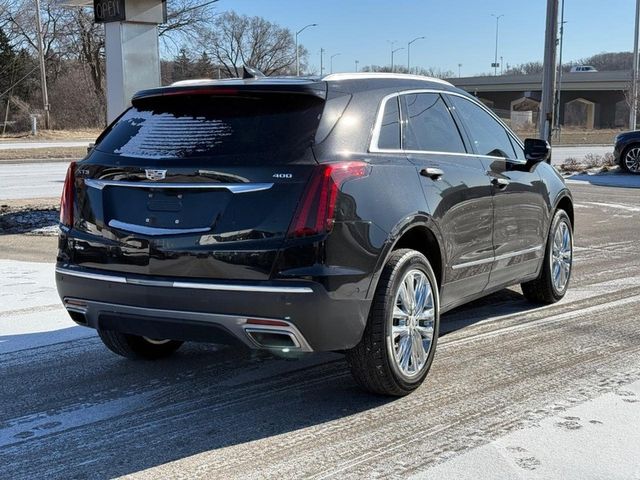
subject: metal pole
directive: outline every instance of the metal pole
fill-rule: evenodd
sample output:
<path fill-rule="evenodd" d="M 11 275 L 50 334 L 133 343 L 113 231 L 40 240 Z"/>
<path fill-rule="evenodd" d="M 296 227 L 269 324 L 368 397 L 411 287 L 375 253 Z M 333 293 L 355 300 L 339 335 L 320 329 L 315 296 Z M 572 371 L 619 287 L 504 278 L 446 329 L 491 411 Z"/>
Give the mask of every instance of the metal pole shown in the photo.
<path fill-rule="evenodd" d="M 394 64 L 394 56 L 395 52 L 400 51 L 404 49 L 404 47 L 401 47 L 391 51 L 391 71 L 392 73 L 395 71 Z"/>
<path fill-rule="evenodd" d="M 296 32 L 295 34 L 295 38 L 296 60 L 296 76 L 300 76 L 299 62 L 299 58 L 298 39 L 298 35 L 308 28 L 317 26 L 319 24 L 308 24 L 301 29 Z"/>
<path fill-rule="evenodd" d="M 359 62 L 358 60 L 355 60 L 355 70 L 356 74 L 358 72 L 358 68 Z"/>
<path fill-rule="evenodd" d="M 337 56 L 341 55 L 341 53 L 337 53 L 332 55 L 331 54 L 330 61 L 330 73 L 333 73 L 333 58 Z"/>
<path fill-rule="evenodd" d="M 497 76 L 497 72 L 498 64 L 497 60 L 498 58 L 498 49 L 499 27 L 499 22 L 500 18 L 504 16 L 503 14 L 499 15 L 491 14 L 492 16 L 496 18 L 496 25 L 495 46 L 494 67 L 494 76 Z"/>
<path fill-rule="evenodd" d="M 557 68 L 556 61 L 557 36 L 558 22 L 558 8 L 559 0 L 547 0 L 547 5 L 545 43 L 541 105 L 539 123 L 539 134 L 541 138 L 551 142 L 551 129 L 553 120 L 555 80 Z"/>
<path fill-rule="evenodd" d="M 640 32 L 640 0 L 636 0 L 635 28 L 634 43 L 634 53 L 632 79 L 631 98 L 629 125 L 629 130 L 636 130 L 638 103 L 638 79 L 639 57 L 639 53 L 638 49 Z"/>
<path fill-rule="evenodd" d="M 321 48 L 320 53 L 320 74 L 322 77 L 324 69 L 323 63 L 324 49 L 325 48 Z"/>
<path fill-rule="evenodd" d="M 46 69 L 44 55 L 44 46 L 42 32 L 42 27 L 40 15 L 40 0 L 35 0 L 36 8 L 36 18 L 38 41 L 38 51 L 41 79 L 41 85 L 43 101 L 43 105 L 45 112 L 45 129 L 50 129 L 50 124 L 48 93 L 46 75 Z"/>
<path fill-rule="evenodd" d="M 564 19 L 565 5 L 565 0 L 562 0 L 560 24 L 559 60 L 556 96 L 554 110 L 554 129 L 557 133 L 557 139 L 559 140 L 560 132 L 561 102 L 561 94 L 563 71 L 563 50 L 564 28 L 565 23 Z"/>
<path fill-rule="evenodd" d="M 412 40 L 408 42 L 407 51 L 407 73 L 410 73 L 410 52 L 411 44 L 418 40 L 425 39 L 424 35 L 420 37 L 417 37 Z"/>

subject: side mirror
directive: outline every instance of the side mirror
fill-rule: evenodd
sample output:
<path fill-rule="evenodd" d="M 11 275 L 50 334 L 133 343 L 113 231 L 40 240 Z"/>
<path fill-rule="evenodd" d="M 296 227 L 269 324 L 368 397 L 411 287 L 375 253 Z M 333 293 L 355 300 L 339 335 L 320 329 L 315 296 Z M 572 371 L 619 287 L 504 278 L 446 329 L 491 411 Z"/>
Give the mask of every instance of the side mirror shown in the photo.
<path fill-rule="evenodd" d="M 540 139 L 527 138 L 524 142 L 524 147 L 525 157 L 528 162 L 535 163 L 543 162 L 548 162 L 551 155 L 551 147 L 547 141 Z"/>

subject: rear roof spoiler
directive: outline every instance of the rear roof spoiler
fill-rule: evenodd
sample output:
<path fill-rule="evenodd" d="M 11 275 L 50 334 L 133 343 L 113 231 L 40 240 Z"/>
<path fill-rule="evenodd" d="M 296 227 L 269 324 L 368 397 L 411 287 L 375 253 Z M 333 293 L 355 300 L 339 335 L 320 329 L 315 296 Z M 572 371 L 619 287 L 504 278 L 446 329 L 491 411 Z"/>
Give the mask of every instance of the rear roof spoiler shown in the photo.
<path fill-rule="evenodd" d="M 211 80 L 203 80 L 140 91 L 133 95 L 132 101 L 133 105 L 144 99 L 167 97 L 182 95 L 241 95 L 255 93 L 299 94 L 310 95 L 325 99 L 327 95 L 327 83 L 316 79 L 286 78 L 252 77 L 247 79 Z"/>

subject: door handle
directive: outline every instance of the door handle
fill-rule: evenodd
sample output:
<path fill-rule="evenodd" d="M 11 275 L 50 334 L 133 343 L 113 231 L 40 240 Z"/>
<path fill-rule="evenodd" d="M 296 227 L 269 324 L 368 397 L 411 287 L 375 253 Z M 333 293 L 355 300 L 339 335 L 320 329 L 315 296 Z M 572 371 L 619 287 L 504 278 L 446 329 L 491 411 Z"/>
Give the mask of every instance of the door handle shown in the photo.
<path fill-rule="evenodd" d="M 425 167 L 427 168 L 423 168 L 420 172 L 420 175 L 426 177 L 430 178 L 433 180 L 439 180 L 444 174 L 443 170 L 433 167 Z"/>
<path fill-rule="evenodd" d="M 510 183 L 509 179 L 503 178 L 495 177 L 491 179 L 491 184 L 495 187 L 502 190 L 506 188 Z"/>

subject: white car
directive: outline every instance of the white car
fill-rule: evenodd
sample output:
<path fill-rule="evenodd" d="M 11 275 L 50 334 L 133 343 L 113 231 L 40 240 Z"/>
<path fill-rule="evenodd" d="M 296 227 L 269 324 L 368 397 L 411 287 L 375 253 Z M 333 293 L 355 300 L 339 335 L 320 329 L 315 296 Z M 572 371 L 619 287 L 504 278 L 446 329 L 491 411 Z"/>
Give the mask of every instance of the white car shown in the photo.
<path fill-rule="evenodd" d="M 574 66 L 570 69 L 572 73 L 577 72 L 597 72 L 598 70 L 592 66 L 582 65 L 577 65 L 579 66 Z"/>

